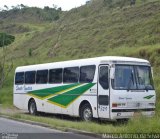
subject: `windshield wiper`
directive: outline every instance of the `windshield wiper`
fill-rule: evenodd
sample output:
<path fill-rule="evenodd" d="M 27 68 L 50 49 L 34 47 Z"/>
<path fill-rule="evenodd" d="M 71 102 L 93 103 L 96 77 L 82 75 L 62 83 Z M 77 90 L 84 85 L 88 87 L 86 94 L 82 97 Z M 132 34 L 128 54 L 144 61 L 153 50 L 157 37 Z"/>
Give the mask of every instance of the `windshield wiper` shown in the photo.
<path fill-rule="evenodd" d="M 147 85 L 146 84 L 145 89 L 148 93 L 148 90 L 152 90 L 153 88 L 153 86 L 151 85 Z"/>

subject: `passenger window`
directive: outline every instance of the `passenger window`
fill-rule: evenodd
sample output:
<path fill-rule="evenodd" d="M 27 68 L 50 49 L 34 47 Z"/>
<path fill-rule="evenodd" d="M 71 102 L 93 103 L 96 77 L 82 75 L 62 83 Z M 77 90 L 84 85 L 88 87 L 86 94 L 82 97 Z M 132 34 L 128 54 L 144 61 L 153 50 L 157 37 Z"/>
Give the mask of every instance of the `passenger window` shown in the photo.
<path fill-rule="evenodd" d="M 25 84 L 35 84 L 35 76 L 36 72 L 34 71 L 28 71 L 26 72 L 25 73 Z"/>
<path fill-rule="evenodd" d="M 80 82 L 83 83 L 88 83 L 93 81 L 95 72 L 95 67 L 97 66 L 93 65 L 89 65 L 91 66 L 82 66 L 80 69 Z"/>
<path fill-rule="evenodd" d="M 50 70 L 49 71 L 49 83 L 62 83 L 62 69 L 52 69 Z"/>
<path fill-rule="evenodd" d="M 15 84 L 18 85 L 19 83 L 19 85 L 24 83 L 24 72 L 17 72 L 15 78 Z"/>
<path fill-rule="evenodd" d="M 109 84 L 108 73 L 108 66 L 102 66 L 100 67 L 99 76 L 99 82 L 103 89 L 108 89 L 109 88 Z"/>
<path fill-rule="evenodd" d="M 39 70 L 38 72 L 37 70 L 36 79 L 36 83 L 39 84 L 46 84 L 48 81 L 48 70 Z"/>
<path fill-rule="evenodd" d="M 77 83 L 79 78 L 79 67 L 73 67 L 69 68 L 64 68 L 63 77 L 63 82 L 66 83 Z"/>

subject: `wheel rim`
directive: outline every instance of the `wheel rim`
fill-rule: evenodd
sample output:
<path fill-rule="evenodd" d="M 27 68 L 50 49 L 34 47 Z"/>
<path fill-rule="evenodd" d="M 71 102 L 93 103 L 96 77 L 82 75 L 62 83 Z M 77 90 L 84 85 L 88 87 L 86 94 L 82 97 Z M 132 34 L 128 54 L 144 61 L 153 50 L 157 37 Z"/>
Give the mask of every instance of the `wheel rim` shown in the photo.
<path fill-rule="evenodd" d="M 34 113 L 36 108 L 34 103 L 32 102 L 30 106 L 30 113 L 33 114 Z"/>
<path fill-rule="evenodd" d="M 92 112 L 90 108 L 86 108 L 83 113 L 84 120 L 86 121 L 90 121 L 92 117 Z"/>

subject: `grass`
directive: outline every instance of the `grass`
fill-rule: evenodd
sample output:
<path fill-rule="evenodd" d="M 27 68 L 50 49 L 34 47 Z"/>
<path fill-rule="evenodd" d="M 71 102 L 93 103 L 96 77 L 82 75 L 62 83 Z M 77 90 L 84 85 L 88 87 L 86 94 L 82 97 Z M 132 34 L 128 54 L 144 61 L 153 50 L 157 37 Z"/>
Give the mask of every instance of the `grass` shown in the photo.
<path fill-rule="evenodd" d="M 128 123 L 120 124 L 121 123 L 109 122 L 101 122 L 96 120 L 93 122 L 83 122 L 78 119 L 74 118 L 69 118 L 61 119 L 54 116 L 33 116 L 26 114 L 20 114 L 16 113 L 18 114 L 6 114 L 8 115 L 12 118 L 19 120 L 27 120 L 42 123 L 46 124 L 51 127 L 57 129 L 63 130 L 66 131 L 71 128 L 71 129 L 75 129 L 85 131 L 94 133 L 98 134 L 109 133 L 160 133 L 160 123 L 159 125 L 160 120 L 158 115 L 153 116 L 155 117 L 150 118 L 142 117 L 144 116 L 135 117 L 129 120 Z M 1 115 L 4 115 L 4 113 L 1 113 Z M 145 127 L 144 125 L 145 122 Z"/>
<path fill-rule="evenodd" d="M 52 23 L 34 24 L 29 22 L 23 23 L 15 22 L 16 26 L 12 35 L 16 36 L 15 42 L 6 48 L 7 61 L 8 60 L 12 59 L 14 64 L 13 69 L 10 73 L 2 89 L 0 89 L 0 102 L 6 108 L 13 106 L 13 81 L 15 68 L 18 66 L 43 63 L 47 62 L 62 61 L 66 60 L 84 58 L 108 55 L 137 57 L 146 59 L 150 61 L 154 70 L 154 80 L 157 98 L 156 109 L 156 114 L 153 118 L 137 117 L 133 118 L 126 124 L 120 124 L 92 122 L 83 122 L 79 121 L 63 120 L 55 117 L 53 118 L 41 116 L 36 117 L 24 114 L 14 114 L 9 116 L 19 119 L 23 119 L 46 123 L 53 127 L 59 127 L 79 129 L 97 133 L 160 133 L 160 81 L 160 38 L 159 40 L 160 32 L 160 0 L 155 0 L 142 4 L 139 2 L 136 6 L 132 7 L 129 6 L 121 8 L 108 9 L 99 3 L 88 6 L 89 7 L 83 6 L 64 13 L 60 20 Z M 19 26 L 22 26 L 30 29 L 26 32 L 21 32 L 15 33 Z M 3 31 L 12 31 L 12 28 L 3 28 Z M 30 50 L 32 50 L 32 56 L 28 55 Z M 2 55 L 2 50 L 0 47 L 0 55 Z M 81 11 L 86 8 L 87 10 Z M 10 24 L 8 21 L 6 24 Z"/>

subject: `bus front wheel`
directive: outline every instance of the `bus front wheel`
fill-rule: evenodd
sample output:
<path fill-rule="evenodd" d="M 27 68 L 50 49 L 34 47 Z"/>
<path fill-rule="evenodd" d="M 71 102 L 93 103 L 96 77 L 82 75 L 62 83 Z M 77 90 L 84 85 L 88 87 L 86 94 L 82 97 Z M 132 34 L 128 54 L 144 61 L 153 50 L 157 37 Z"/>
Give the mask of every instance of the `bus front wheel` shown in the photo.
<path fill-rule="evenodd" d="M 34 99 L 31 99 L 29 102 L 29 113 L 32 115 L 37 115 L 37 109 L 36 104 Z"/>
<path fill-rule="evenodd" d="M 92 109 L 90 105 L 90 104 L 87 103 L 85 104 L 81 107 L 80 116 L 82 120 L 87 121 L 91 121 L 93 117 Z"/>

